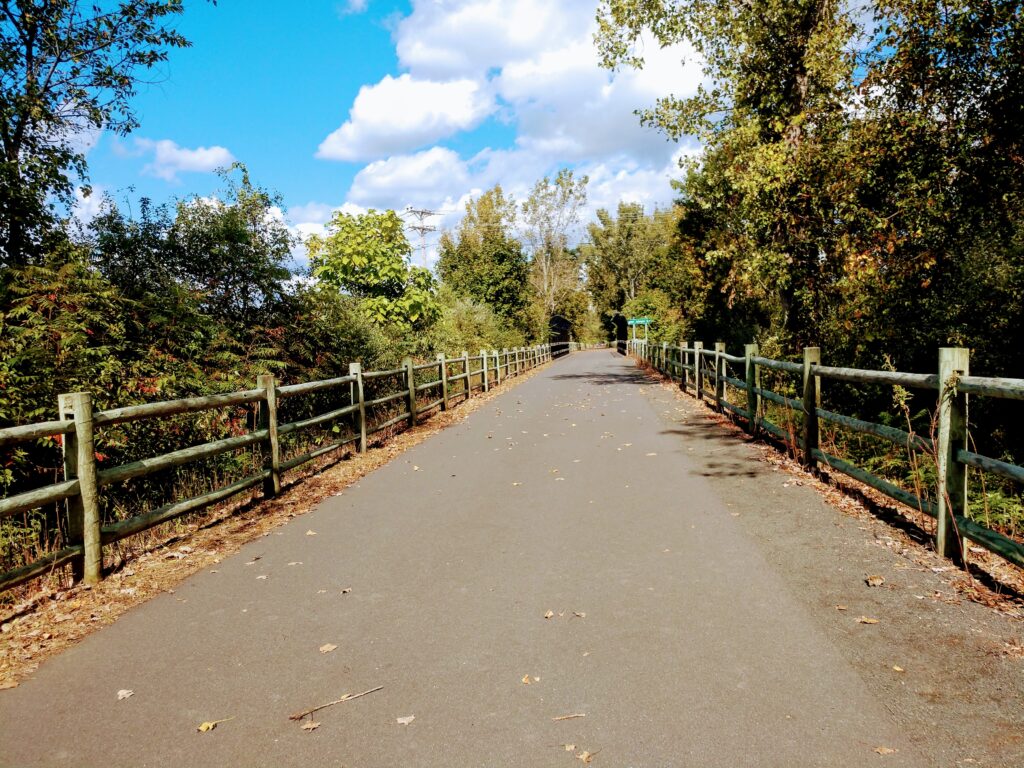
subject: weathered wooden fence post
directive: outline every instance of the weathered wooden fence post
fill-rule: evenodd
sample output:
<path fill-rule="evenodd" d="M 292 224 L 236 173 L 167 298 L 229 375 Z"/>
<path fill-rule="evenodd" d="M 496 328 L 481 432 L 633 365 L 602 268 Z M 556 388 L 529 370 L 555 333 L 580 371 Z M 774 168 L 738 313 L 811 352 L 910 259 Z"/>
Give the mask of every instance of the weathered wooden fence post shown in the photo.
<path fill-rule="evenodd" d="M 937 452 L 937 498 L 938 508 L 936 536 L 936 549 L 942 555 L 962 563 L 963 556 L 962 539 L 958 533 L 956 516 L 967 517 L 967 466 L 956 460 L 956 451 L 968 448 L 968 399 L 965 393 L 957 392 L 957 381 L 960 376 L 969 375 L 969 350 L 965 348 L 948 348 L 939 349 L 939 390 Z"/>
<path fill-rule="evenodd" d="M 281 492 L 280 445 L 278 433 L 277 392 L 275 377 L 271 374 L 258 375 L 257 388 L 263 390 L 264 394 L 260 403 L 259 428 L 268 430 L 267 451 L 264 463 L 264 470 L 269 470 L 270 474 L 264 481 L 263 488 L 263 494 L 267 497 L 275 497 Z"/>
<path fill-rule="evenodd" d="M 358 419 L 359 439 L 357 445 L 357 451 L 361 453 L 366 451 L 367 445 L 367 434 L 363 377 L 360 363 L 349 363 L 349 375 L 356 375 L 355 388 L 355 394 L 356 398 Z"/>
<path fill-rule="evenodd" d="M 817 463 L 815 452 L 819 446 L 819 426 L 817 410 L 820 399 L 820 378 L 813 373 L 814 366 L 821 364 L 820 347 L 806 347 L 803 351 L 803 393 L 802 397 L 803 413 L 803 463 L 809 469 L 814 469 Z"/>
<path fill-rule="evenodd" d="M 405 375 L 408 392 L 407 396 L 409 417 L 408 426 L 413 428 L 417 422 L 417 399 L 414 364 L 411 357 L 405 357 L 402 364 L 405 370 Z"/>
<path fill-rule="evenodd" d="M 687 342 L 685 341 L 680 343 L 679 355 L 680 367 L 680 389 L 685 393 L 687 389 L 688 373 L 685 366 L 688 364 Z"/>
<path fill-rule="evenodd" d="M 703 357 L 702 352 L 704 343 L 696 340 L 693 344 L 694 356 L 694 363 L 695 385 L 696 389 L 695 396 L 699 401 L 703 401 L 703 375 L 702 371 L 703 365 Z"/>
<path fill-rule="evenodd" d="M 661 364 L 661 371 L 671 378 L 671 369 L 668 362 L 668 347 L 667 342 L 662 342 L 661 348 L 659 352 L 659 356 Z"/>
<path fill-rule="evenodd" d="M 449 401 L 448 366 L 444 352 L 437 355 L 438 366 L 440 373 L 440 379 L 442 391 L 441 411 L 445 411 L 448 409 Z"/>
<path fill-rule="evenodd" d="M 759 355 L 759 345 L 755 343 L 745 344 L 745 381 L 747 389 L 748 433 L 755 436 L 758 432 L 761 407 L 761 398 L 759 392 L 754 390 L 760 389 L 760 373 L 759 368 L 752 358 Z"/>
<path fill-rule="evenodd" d="M 468 400 L 472 395 L 472 382 L 468 352 L 469 351 L 463 350 L 461 358 L 462 362 L 462 370 L 464 377 L 465 391 L 464 389 L 465 397 Z"/>
<path fill-rule="evenodd" d="M 485 349 L 481 349 L 480 354 L 482 369 L 481 368 L 482 384 L 482 388 L 483 392 L 489 392 L 488 352 Z"/>
<path fill-rule="evenodd" d="M 500 385 L 503 377 L 502 374 L 502 355 L 505 351 L 504 349 L 500 352 L 497 350 L 494 351 L 496 364 L 496 384 Z"/>
<path fill-rule="evenodd" d="M 716 410 L 720 412 L 724 410 L 722 405 L 722 401 L 724 396 L 724 369 L 725 361 L 722 355 L 726 351 L 726 346 L 725 342 L 715 342 L 715 371 L 714 375 L 715 395 L 715 402 Z"/>
<path fill-rule="evenodd" d="M 74 419 L 75 430 L 64 436 L 63 445 L 63 456 L 65 480 L 77 479 L 79 484 L 78 494 L 68 498 L 66 505 L 70 543 L 83 545 L 83 556 L 74 560 L 72 566 L 75 579 L 91 585 L 99 582 L 102 577 L 102 550 L 98 491 L 93 429 L 93 414 L 91 394 L 86 392 L 59 394 L 58 405 L 61 420 Z"/>

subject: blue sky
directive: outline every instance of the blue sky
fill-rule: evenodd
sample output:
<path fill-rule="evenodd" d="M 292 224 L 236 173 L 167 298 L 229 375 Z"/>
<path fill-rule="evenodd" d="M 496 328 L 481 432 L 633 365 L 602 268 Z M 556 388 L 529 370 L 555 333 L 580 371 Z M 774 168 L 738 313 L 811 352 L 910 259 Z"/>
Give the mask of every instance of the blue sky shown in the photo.
<path fill-rule="evenodd" d="M 194 45 L 172 53 L 151 84 L 143 86 L 134 102 L 141 125 L 128 138 L 100 134 L 88 154 L 91 185 L 122 200 L 146 196 L 160 202 L 194 194 L 209 195 L 220 187 L 213 169 L 236 159 L 246 163 L 255 182 L 282 194 L 289 222 L 300 235 L 320 231 L 333 210 L 414 206 L 443 212 L 431 221 L 442 228 L 455 225 L 468 198 L 497 183 L 522 200 L 535 180 L 564 166 L 589 175 L 589 209 L 612 206 L 621 198 L 653 206 L 671 201 L 670 179 L 682 152 L 691 151 L 639 126 L 633 111 L 670 92 L 684 96 L 696 87 L 700 70 L 692 63 L 682 64 L 685 51 L 649 49 L 645 71 L 610 73 L 598 68 L 591 38 L 596 0 L 302 0 L 222 0 L 215 6 L 192 0 L 177 27 Z M 85 215 L 96 196 L 81 206 Z"/>

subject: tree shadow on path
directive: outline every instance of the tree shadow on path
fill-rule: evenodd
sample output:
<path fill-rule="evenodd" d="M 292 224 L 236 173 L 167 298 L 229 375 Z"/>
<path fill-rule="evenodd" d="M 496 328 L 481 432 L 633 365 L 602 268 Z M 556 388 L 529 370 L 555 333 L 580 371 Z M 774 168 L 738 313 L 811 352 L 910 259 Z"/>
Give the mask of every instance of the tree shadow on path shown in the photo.
<path fill-rule="evenodd" d="M 641 372 L 636 371 L 604 372 L 591 371 L 589 372 L 556 374 L 550 378 L 557 380 L 573 380 L 602 386 L 606 385 L 627 384 L 650 386 L 658 383 L 652 380 Z"/>

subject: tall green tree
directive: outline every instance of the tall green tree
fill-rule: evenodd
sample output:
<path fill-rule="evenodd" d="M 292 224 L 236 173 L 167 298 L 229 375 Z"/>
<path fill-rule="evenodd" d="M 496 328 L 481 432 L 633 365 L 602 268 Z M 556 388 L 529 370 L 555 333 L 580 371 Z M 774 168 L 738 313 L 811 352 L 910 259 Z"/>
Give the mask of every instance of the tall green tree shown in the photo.
<path fill-rule="evenodd" d="M 830 214 L 809 190 L 816 180 L 805 157 L 819 158 L 820 138 L 837 121 L 842 123 L 855 63 L 850 47 L 856 31 L 844 7 L 834 0 L 754 0 L 748 3 L 702 0 L 679 3 L 662 0 L 605 0 L 600 7 L 597 43 L 606 66 L 643 66 L 635 45 L 648 30 L 663 45 L 686 42 L 698 53 L 707 80 L 692 97 L 665 96 L 652 108 L 641 111 L 641 120 L 677 139 L 689 133 L 705 142 L 704 168 L 722 172 L 713 185 L 682 190 L 692 196 L 692 204 L 718 209 L 715 225 L 722 230 L 714 260 L 730 262 L 737 291 L 768 290 L 777 309 L 775 330 L 797 342 L 807 342 L 814 331 L 815 297 L 822 281 L 822 248 L 817 239 Z"/>
<path fill-rule="evenodd" d="M 520 330 L 526 330 L 526 311 L 530 298 L 529 263 L 521 244 L 514 236 L 517 204 L 511 197 L 506 197 L 499 184 L 466 203 L 466 212 L 454 236 L 446 232 L 441 236 L 437 269 L 443 283 L 452 289 L 455 294 L 490 306 L 497 315 Z"/>
<path fill-rule="evenodd" d="M 288 266 L 295 240 L 280 214 L 281 201 L 277 196 L 252 184 L 244 164 L 237 163 L 220 173 L 226 187 L 211 199 L 195 197 L 178 203 L 174 221 L 168 233 L 167 255 L 174 269 L 176 279 L 196 292 L 205 311 L 212 316 L 240 329 L 267 324 L 274 313 L 275 304 L 281 300 L 291 273 Z"/>
<path fill-rule="evenodd" d="M 587 176 L 577 178 L 572 170 L 562 168 L 554 178 L 544 177 L 535 184 L 522 208 L 521 226 L 523 237 L 528 246 L 531 265 L 530 277 L 534 292 L 536 304 L 533 314 L 538 337 L 546 337 L 549 319 L 559 311 L 559 304 L 567 295 L 581 290 L 581 263 L 578 252 L 570 249 L 570 237 L 578 224 L 581 210 L 586 202 Z"/>
<path fill-rule="evenodd" d="M 306 242 L 314 277 L 360 299 L 365 312 L 375 323 L 405 331 L 426 326 L 437 316 L 435 280 L 428 270 L 407 264 L 412 249 L 405 236 L 403 222 L 393 210 L 379 212 L 371 210 L 364 214 L 354 215 L 338 211 L 330 222 L 326 236 L 313 236 Z"/>
<path fill-rule="evenodd" d="M 650 287 L 658 272 L 665 267 L 664 262 L 670 247 L 678 218 L 672 210 L 656 210 L 649 216 L 645 214 L 641 203 L 619 202 L 615 216 L 604 209 L 597 210 L 597 221 L 587 225 L 589 240 L 583 246 L 587 285 L 595 303 L 604 314 L 611 314 L 620 311 L 626 302 L 636 298 L 638 294 Z"/>
<path fill-rule="evenodd" d="M 0 5 L 0 243 L 0 256 L 7 267 L 42 261 L 40 251 L 57 218 L 57 206 L 72 204 L 75 183 L 87 174 L 81 136 L 104 130 L 125 135 L 138 125 L 130 100 L 145 73 L 167 58 L 169 49 L 185 47 L 190 43 L 170 25 L 183 11 L 183 0 L 93 0 L 87 3 L 76 0 L 1 0 Z"/>

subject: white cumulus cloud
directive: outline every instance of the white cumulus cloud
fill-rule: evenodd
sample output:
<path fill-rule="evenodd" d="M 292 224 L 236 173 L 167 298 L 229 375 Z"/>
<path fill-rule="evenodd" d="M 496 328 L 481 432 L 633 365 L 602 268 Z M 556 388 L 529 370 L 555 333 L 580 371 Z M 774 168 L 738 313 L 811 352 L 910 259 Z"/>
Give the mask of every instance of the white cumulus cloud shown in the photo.
<path fill-rule="evenodd" d="M 135 138 L 135 150 L 140 154 L 152 154 L 152 161 L 145 165 L 142 172 L 169 181 L 176 181 L 180 172 L 209 172 L 221 167 L 229 166 L 236 159 L 229 150 L 220 146 L 188 148 L 179 146 L 176 142 L 168 139 L 156 140 Z"/>
<path fill-rule="evenodd" d="M 320 145 L 319 157 L 368 162 L 356 175 L 346 198 L 347 203 L 376 208 L 423 208 L 441 212 L 427 222 L 446 229 L 458 225 L 466 200 L 497 184 L 522 203 L 537 180 L 566 166 L 590 178 L 585 218 L 601 207 L 613 209 L 621 199 L 643 203 L 646 210 L 670 205 L 674 196 L 670 181 L 680 176 L 679 158 L 700 151 L 696 141 L 670 142 L 657 130 L 640 125 L 636 111 L 652 106 L 660 96 L 692 96 L 703 78 L 700 60 L 687 45 L 660 47 L 651 37 L 643 37 L 636 46 L 646 62 L 642 70 L 601 68 L 594 43 L 596 0 L 412 0 L 412 11 L 393 27 L 400 73 L 361 89 L 350 110 L 349 119 Z M 479 149 L 461 153 L 435 142 L 489 128 L 490 122 L 501 122 L 515 131 L 511 140 L 503 129 L 492 142 L 472 140 Z"/>
<path fill-rule="evenodd" d="M 320 144 L 317 154 L 320 158 L 348 161 L 370 160 L 418 148 L 456 133 L 474 128 L 495 110 L 494 98 L 482 83 L 469 79 L 459 79 L 446 82 L 417 79 L 407 73 L 397 77 L 386 76 L 379 83 L 361 88 L 350 111 L 349 119 Z"/>
<path fill-rule="evenodd" d="M 348 198 L 352 202 L 374 208 L 398 208 L 407 205 L 438 205 L 453 194 L 457 196 L 469 182 L 469 175 L 466 163 L 452 150 L 441 147 L 434 148 L 413 154 L 396 156 L 370 163 L 358 173 L 353 181 Z M 396 199 L 403 204 L 396 205 Z"/>

